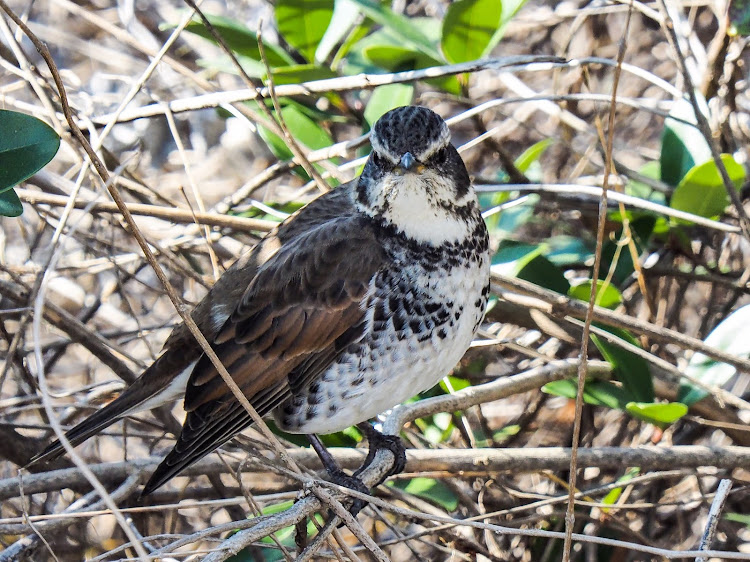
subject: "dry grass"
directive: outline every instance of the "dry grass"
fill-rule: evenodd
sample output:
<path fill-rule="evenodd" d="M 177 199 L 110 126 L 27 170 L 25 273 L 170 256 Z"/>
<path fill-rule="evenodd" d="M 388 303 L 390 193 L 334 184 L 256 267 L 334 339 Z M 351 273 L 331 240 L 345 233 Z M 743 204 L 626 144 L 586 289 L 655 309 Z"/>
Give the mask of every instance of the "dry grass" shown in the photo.
<path fill-rule="evenodd" d="M 196 559 L 215 549 L 260 508 L 294 499 L 303 485 L 274 461 L 258 464 L 258 450 L 267 451 L 255 429 L 193 471 L 140 503 L 137 486 L 172 442 L 181 406 L 117 424 L 77 450 L 120 506 L 130 537 L 68 459 L 55 465 L 66 473 L 24 474 L 20 496 L 17 470 L 52 437 L 38 381 L 40 353 L 55 417 L 67 428 L 118 393 L 156 354 L 178 316 L 119 214 L 113 213 L 99 177 L 85 162 L 85 153 L 65 127 L 51 73 L 25 37 L 0 28 L 0 102 L 4 108 L 30 112 L 54 125 L 64 138 L 56 160 L 23 185 L 24 216 L 0 221 L 0 352 L 6 360 L 0 376 L 0 478 L 0 545 L 0 559 L 125 559 L 137 556 L 129 542 L 135 535 L 146 553 L 178 546 L 174 559 Z M 260 238 L 271 223 L 257 220 L 225 222 L 224 213 L 250 210 L 256 203 L 306 202 L 317 193 L 272 156 L 249 121 L 202 107 L 198 95 L 244 89 L 238 76 L 203 70 L 196 61 L 215 59 L 221 52 L 201 39 L 182 33 L 152 74 L 144 78 L 152 56 L 170 36 L 160 25 L 181 20 L 182 3 L 159 1 L 125 26 L 114 4 L 74 5 L 67 0 L 41 0 L 11 5 L 51 49 L 79 125 L 100 152 L 125 201 L 179 211 L 164 219 L 146 208 L 135 220 L 181 298 L 195 304 L 225 267 Z M 408 419 L 402 434 L 415 451 L 403 481 L 418 476 L 436 479 L 456 508 L 384 485 L 373 492 L 382 501 L 359 516 L 363 529 L 391 560 L 560 560 L 563 541 L 535 530 L 562 532 L 568 492 L 567 452 L 541 447 L 569 447 L 575 418 L 574 401 L 539 393 L 542 382 L 572 373 L 567 359 L 578 357 L 582 332 L 571 309 L 549 307 L 556 297 L 540 294 L 529 297 L 523 287 L 498 278 L 492 289 L 503 297 L 482 326 L 485 344 L 470 350 L 456 373 L 478 386 L 479 394 L 459 407 L 432 401 L 432 412 L 447 411 L 456 429 L 435 446 L 423 423 Z M 420 84 L 415 101 L 456 119 L 453 136 L 478 184 L 497 182 L 503 158 L 513 158 L 542 138 L 556 139 L 542 159 L 543 182 L 601 185 L 607 133 L 611 130 L 616 168 L 626 175 L 658 157 L 664 113 L 685 84 L 677 57 L 660 22 L 660 3 L 637 7 L 626 38 L 627 4 L 529 3 L 511 25 L 496 55 L 556 55 L 567 58 L 601 57 L 603 61 L 472 72 L 470 99 L 455 99 Z M 622 542 L 599 546 L 578 536 L 571 554 L 573 560 L 660 560 L 678 550 L 697 549 L 720 479 L 733 483 L 722 513 L 750 517 L 747 371 L 692 408 L 688 416 L 664 431 L 613 409 L 583 407 L 580 442 L 594 453 L 580 452 L 575 533 Z M 740 233 L 695 227 L 687 240 L 670 239 L 656 251 L 641 283 L 627 285 L 619 315 L 641 321 L 640 344 L 658 363 L 652 368 L 659 399 L 675 400 L 676 378 L 695 348 L 666 329 L 700 340 L 729 312 L 748 302 L 749 243 Z M 735 39 L 725 53 L 716 49 L 718 7 L 693 1 L 673 10 L 687 25 L 677 25 L 678 38 L 692 49 L 704 92 L 719 87 L 713 101 L 722 150 L 748 156 L 747 86 L 735 61 L 746 62 L 744 43 Z M 531 244 L 562 233 L 592 244 L 596 237 L 597 197 L 543 194 L 530 221 L 513 236 Z M 713 547 L 750 561 L 749 524 L 720 517 Z M 348 118 L 329 127 L 337 143 L 360 137 L 364 90 L 350 87 L 342 93 Z M 310 556 L 347 558 L 376 559 L 346 527 Z M 134 98 L 125 111 L 180 99 L 187 109 L 131 121 L 112 117 L 135 83 Z M 270 7 L 261 1 L 232 5 L 229 15 L 252 26 L 271 17 Z M 325 170 L 344 180 L 354 176 L 355 147 L 337 145 L 338 162 Z M 546 377 L 525 388 L 519 378 L 499 395 L 492 382 L 546 365 Z M 619 44 L 624 38 L 626 64 L 620 80 L 613 129 L 607 126 Z M 440 1 L 410 2 L 409 12 L 438 13 L 446 7 Z M 34 334 L 31 313 L 45 273 L 41 296 L 46 307 Z M 614 507 L 601 502 L 624 475 L 631 475 Z M 255 543 L 244 559 L 263 559 L 274 545 Z M 341 450 L 336 455 L 349 468 L 357 467 L 359 451 Z M 64 208 L 74 191 L 79 201 L 98 201 L 99 208 Z M 288 444 L 297 462 L 316 468 L 308 453 Z M 290 522 L 272 519 L 259 538 Z M 190 213 L 204 213 L 209 227 L 196 226 Z M 737 211 L 730 209 L 722 222 L 737 226 Z M 653 444 L 636 460 L 627 450 Z M 723 268 L 707 272 L 699 266 L 712 263 Z M 591 368 L 604 377 L 607 370 L 596 362 Z M 711 452 L 681 446 L 715 446 Z M 214 560 L 229 555 L 217 549 Z"/>

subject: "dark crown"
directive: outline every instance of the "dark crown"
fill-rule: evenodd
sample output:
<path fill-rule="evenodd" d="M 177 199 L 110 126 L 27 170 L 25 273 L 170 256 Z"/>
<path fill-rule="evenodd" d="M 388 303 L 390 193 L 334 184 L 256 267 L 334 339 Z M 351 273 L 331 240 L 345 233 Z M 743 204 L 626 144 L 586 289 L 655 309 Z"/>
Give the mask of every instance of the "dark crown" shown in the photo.
<path fill-rule="evenodd" d="M 419 106 L 404 106 L 392 110 L 386 113 L 378 120 L 373 128 L 371 136 L 371 144 L 376 151 L 384 155 L 390 155 L 396 162 L 404 153 L 409 152 L 419 159 L 428 156 L 436 150 L 448 144 L 450 140 L 450 133 L 447 125 L 439 115 L 429 109 Z"/>

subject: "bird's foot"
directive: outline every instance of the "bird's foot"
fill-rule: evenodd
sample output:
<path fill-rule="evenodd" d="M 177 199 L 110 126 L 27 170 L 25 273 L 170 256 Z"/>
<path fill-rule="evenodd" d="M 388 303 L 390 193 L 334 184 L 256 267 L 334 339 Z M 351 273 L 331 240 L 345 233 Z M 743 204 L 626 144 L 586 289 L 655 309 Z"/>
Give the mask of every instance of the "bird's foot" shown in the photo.
<path fill-rule="evenodd" d="M 349 475 L 343 472 L 343 470 L 338 469 L 333 471 L 328 470 L 329 477 L 331 482 L 358 492 L 369 495 L 370 490 L 357 475 Z M 360 498 L 354 497 L 348 509 L 352 516 L 356 518 L 360 511 L 366 506 L 368 502 Z"/>
<path fill-rule="evenodd" d="M 331 455 L 320 440 L 316 435 L 311 434 L 307 435 L 308 439 L 321 460 L 329 476 L 329 480 L 333 483 L 361 493 L 369 495 L 370 490 L 358 476 L 358 472 L 350 476 L 343 471 L 336 463 Z M 358 498 L 354 498 L 351 505 L 348 510 L 355 518 L 368 501 Z"/>
<path fill-rule="evenodd" d="M 406 465 L 406 457 L 405 448 L 399 436 L 391 435 L 385 435 L 376 430 L 368 422 L 364 422 L 356 426 L 362 430 L 368 441 L 369 450 L 365 461 L 361 467 L 355 471 L 354 476 L 357 476 L 367 469 L 374 460 L 377 451 L 385 449 L 390 451 L 394 457 L 394 461 L 391 468 L 381 479 L 376 485 L 377 486 L 381 484 L 390 476 L 401 473 L 404 469 Z"/>

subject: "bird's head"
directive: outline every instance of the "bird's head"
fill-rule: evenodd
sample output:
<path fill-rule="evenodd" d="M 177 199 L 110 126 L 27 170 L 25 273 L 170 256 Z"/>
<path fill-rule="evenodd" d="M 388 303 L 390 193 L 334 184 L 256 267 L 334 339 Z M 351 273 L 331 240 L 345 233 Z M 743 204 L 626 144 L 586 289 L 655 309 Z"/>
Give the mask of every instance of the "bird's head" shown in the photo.
<path fill-rule="evenodd" d="M 446 224 L 455 222 L 455 215 L 469 205 L 476 205 L 476 200 L 464 162 L 450 141 L 450 132 L 444 120 L 431 110 L 420 106 L 404 106 L 389 111 L 378 120 L 372 130 L 370 140 L 373 149 L 359 180 L 357 188 L 357 202 L 360 209 L 368 215 L 380 218 L 416 240 L 438 244 L 459 236 L 454 227 L 445 232 Z"/>

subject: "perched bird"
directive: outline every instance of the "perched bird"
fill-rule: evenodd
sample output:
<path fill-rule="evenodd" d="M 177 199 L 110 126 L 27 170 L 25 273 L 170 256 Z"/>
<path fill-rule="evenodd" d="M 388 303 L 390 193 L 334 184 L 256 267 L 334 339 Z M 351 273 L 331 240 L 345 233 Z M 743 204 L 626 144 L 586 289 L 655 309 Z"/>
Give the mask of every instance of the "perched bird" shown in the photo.
<path fill-rule="evenodd" d="M 243 393 L 261 416 L 272 414 L 279 427 L 291 433 L 328 434 L 359 424 L 435 385 L 455 365 L 467 349 L 483 317 L 489 293 L 489 238 L 464 162 L 450 142 L 449 128 L 439 116 L 425 107 L 410 106 L 393 109 L 378 120 L 371 133 L 372 152 L 360 177 L 323 195 L 292 215 L 228 269 L 193 311 L 192 316 Z M 120 418 L 184 397 L 186 420 L 173 448 L 151 476 L 142 493 L 148 494 L 249 426 L 252 421 L 183 324 L 174 329 L 154 363 L 116 399 L 67 432 L 67 438 L 76 446 Z M 49 460 L 64 452 L 59 442 L 53 443 L 31 462 Z M 368 424 L 364 426 L 372 451 L 379 434 Z M 403 445 L 400 456 L 393 470 L 403 469 Z"/>

